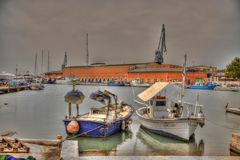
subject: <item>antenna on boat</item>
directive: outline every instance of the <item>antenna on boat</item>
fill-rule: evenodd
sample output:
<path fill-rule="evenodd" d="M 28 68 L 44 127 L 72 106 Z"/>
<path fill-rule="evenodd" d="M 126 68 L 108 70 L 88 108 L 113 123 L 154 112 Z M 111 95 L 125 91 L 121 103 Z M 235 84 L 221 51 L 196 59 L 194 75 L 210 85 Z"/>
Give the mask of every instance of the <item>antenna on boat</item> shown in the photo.
<path fill-rule="evenodd" d="M 184 58 L 183 70 L 182 75 L 182 81 L 181 96 L 181 106 L 183 104 L 183 100 L 185 88 L 185 84 L 186 74 L 186 66 L 187 56 L 185 53 Z"/>

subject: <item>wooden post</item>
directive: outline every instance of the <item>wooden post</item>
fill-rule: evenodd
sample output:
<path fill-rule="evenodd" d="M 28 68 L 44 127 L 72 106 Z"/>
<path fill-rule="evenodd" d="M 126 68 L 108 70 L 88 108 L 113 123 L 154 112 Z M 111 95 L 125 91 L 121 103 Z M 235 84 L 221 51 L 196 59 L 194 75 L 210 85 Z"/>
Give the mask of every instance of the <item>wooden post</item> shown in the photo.
<path fill-rule="evenodd" d="M 69 103 L 69 119 L 73 118 L 72 117 L 71 108 L 71 103 Z"/>
<path fill-rule="evenodd" d="M 79 104 L 76 104 L 77 112 L 77 117 L 81 116 L 79 114 Z"/>

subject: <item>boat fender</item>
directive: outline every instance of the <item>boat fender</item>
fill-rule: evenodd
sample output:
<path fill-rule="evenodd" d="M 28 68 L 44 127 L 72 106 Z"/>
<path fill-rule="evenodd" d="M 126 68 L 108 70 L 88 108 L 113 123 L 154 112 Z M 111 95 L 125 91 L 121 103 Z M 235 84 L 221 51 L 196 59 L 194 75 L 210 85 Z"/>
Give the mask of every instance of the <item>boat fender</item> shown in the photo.
<path fill-rule="evenodd" d="M 121 128 L 123 131 L 126 130 L 127 126 L 126 128 L 126 123 L 123 119 L 122 121 Z"/>
<path fill-rule="evenodd" d="M 73 134 L 77 133 L 80 129 L 80 127 L 77 121 L 74 120 L 70 122 L 67 126 L 67 131 L 72 134 Z"/>

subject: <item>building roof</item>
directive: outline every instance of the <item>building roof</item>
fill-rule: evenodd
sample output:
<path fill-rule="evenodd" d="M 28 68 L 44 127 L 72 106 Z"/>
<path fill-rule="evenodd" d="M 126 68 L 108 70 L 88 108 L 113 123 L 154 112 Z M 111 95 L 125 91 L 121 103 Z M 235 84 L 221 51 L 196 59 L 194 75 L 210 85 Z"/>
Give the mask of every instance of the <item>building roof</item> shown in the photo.
<path fill-rule="evenodd" d="M 52 71 L 45 73 L 46 74 L 60 74 L 64 72 L 61 71 Z"/>
<path fill-rule="evenodd" d="M 182 68 L 137 68 L 129 71 L 130 73 L 141 72 L 182 72 Z"/>

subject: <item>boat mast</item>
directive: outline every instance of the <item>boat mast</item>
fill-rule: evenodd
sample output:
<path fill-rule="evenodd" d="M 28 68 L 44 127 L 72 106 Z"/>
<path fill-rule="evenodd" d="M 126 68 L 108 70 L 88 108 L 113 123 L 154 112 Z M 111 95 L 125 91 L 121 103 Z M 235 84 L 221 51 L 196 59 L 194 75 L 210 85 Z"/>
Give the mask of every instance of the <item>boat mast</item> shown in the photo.
<path fill-rule="evenodd" d="M 35 62 L 34 75 L 37 76 L 38 74 L 38 70 L 37 57 L 37 53 L 36 51 L 35 58 Z"/>
<path fill-rule="evenodd" d="M 16 63 L 16 72 L 15 74 L 17 77 L 18 73 L 18 65 Z"/>
<path fill-rule="evenodd" d="M 49 74 L 50 71 L 50 52 L 48 50 L 48 65 L 47 68 L 48 66 L 47 70 Z"/>
<path fill-rule="evenodd" d="M 186 66 L 187 56 L 185 53 L 184 58 L 183 70 L 182 75 L 182 81 L 181 96 L 181 107 L 183 103 L 184 92 L 185 88 L 186 72 Z"/>
<path fill-rule="evenodd" d="M 86 35 L 86 64 L 88 67 L 89 63 L 89 56 L 88 43 L 88 32 Z"/>
<path fill-rule="evenodd" d="M 41 66 L 41 73 L 43 76 L 43 56 L 44 58 L 43 52 L 43 48 L 42 51 L 42 55 L 41 59 L 42 57 Z"/>

